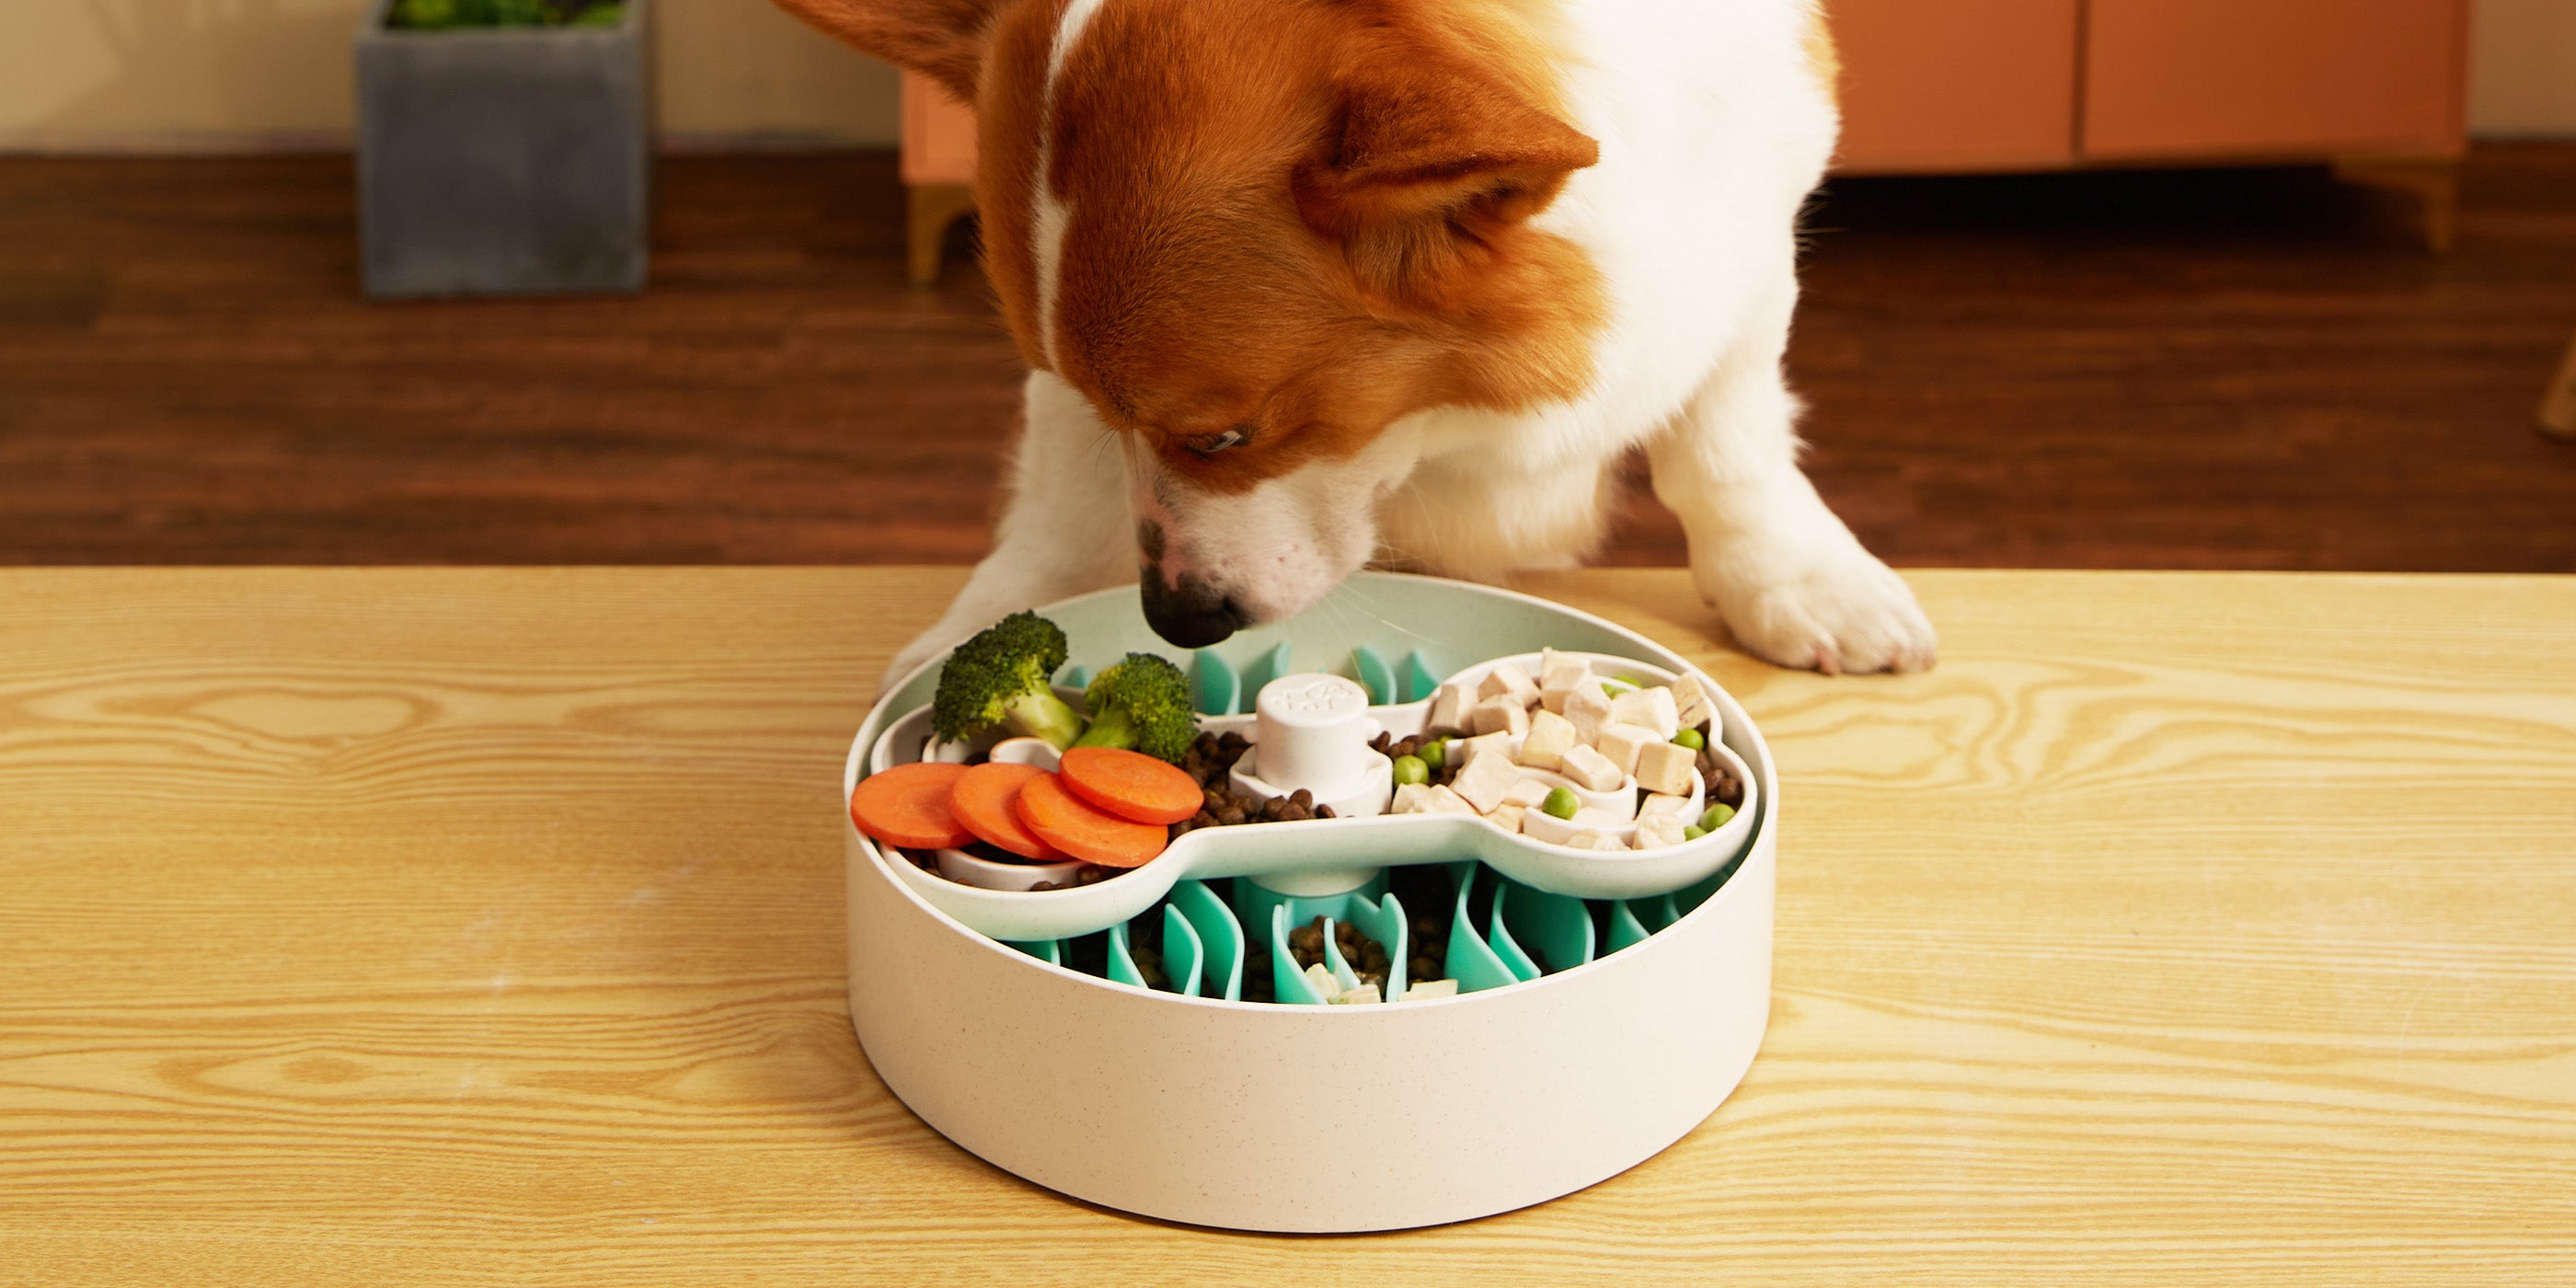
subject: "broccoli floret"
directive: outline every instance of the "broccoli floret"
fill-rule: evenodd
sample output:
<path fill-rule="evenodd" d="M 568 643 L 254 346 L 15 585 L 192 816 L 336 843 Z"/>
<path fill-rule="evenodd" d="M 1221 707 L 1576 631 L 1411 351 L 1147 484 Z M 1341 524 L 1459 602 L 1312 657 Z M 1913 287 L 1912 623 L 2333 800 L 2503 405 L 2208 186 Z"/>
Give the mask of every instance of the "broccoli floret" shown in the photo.
<path fill-rule="evenodd" d="M 1068 656 L 1066 637 L 1057 625 L 1028 611 L 1008 616 L 958 647 L 942 667 L 934 699 L 933 726 L 940 739 L 958 742 L 1000 723 L 1023 735 L 1042 738 L 1060 750 L 1070 745 L 1083 729 L 1082 717 L 1053 693 L 1050 680 Z"/>
<path fill-rule="evenodd" d="M 1090 684 L 1086 698 L 1094 723 L 1073 745 L 1129 748 L 1171 763 L 1180 761 L 1197 735 L 1189 682 L 1181 670 L 1166 658 L 1147 653 L 1129 653 L 1122 661 L 1103 670 Z"/>

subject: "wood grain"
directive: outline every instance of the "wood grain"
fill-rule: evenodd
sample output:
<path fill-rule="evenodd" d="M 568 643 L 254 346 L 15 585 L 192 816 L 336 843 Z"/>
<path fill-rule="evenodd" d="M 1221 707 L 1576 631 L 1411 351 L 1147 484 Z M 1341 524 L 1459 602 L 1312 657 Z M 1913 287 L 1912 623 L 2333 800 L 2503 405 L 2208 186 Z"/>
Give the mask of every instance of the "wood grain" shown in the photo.
<path fill-rule="evenodd" d="M 1784 1284 L 2565 1283 L 2576 1236 L 2576 622 L 2576 580 L 1934 572 L 1912 576 L 1946 635 L 1943 667 L 1926 677 L 1828 680 L 1765 669 L 1710 642 L 1680 574 L 1619 570 L 1531 584 L 1701 655 L 1754 712 L 1783 762 L 1785 813 L 1774 1029 L 1744 1088 L 1690 1138 L 1631 1173 L 1551 1205 L 1455 1228 L 1353 1239 L 1253 1237 L 1157 1225 L 1063 1201 L 973 1160 L 917 1124 L 873 1079 L 846 1026 L 836 768 L 882 664 L 958 583 L 950 570 L 281 570 L 0 572 L 0 1283 L 182 1283 L 1755 1282 Z"/>
<path fill-rule="evenodd" d="M 904 285 L 904 204 L 891 155 L 666 157 L 657 173 L 653 284 L 642 296 L 368 304 L 357 291 L 351 178 L 346 157 L 167 159 L 0 158 L 0 564 L 881 564 L 969 562 L 982 554 L 1022 372 L 957 232 L 937 291 Z M 2576 327 L 2576 142 L 2481 145 L 2468 159 L 2458 253 L 2424 256 L 2408 201 L 2337 186 L 2320 170 L 1839 181 L 1810 218 L 1804 295 L 1790 358 L 1819 489 L 1871 547 L 1900 565 L 2576 572 L 2576 451 L 2530 432 L 2533 402 Z M 1683 560 L 1681 527 L 1634 487 L 1603 558 L 1666 567 Z"/>

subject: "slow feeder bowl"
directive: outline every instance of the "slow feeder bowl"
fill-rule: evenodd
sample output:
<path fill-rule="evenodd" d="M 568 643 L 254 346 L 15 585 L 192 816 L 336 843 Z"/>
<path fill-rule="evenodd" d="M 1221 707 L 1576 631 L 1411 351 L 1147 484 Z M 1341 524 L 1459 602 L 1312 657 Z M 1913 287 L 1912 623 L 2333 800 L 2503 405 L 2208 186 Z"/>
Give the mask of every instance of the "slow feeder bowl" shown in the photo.
<path fill-rule="evenodd" d="M 1574 968 L 1451 998 L 1344 1007 L 1239 1002 L 1153 991 L 1070 970 L 979 933 L 922 896 L 932 877 L 845 826 L 849 912 L 849 998 L 854 1029 L 880 1078 L 923 1120 L 967 1150 L 1026 1179 L 1084 1200 L 1160 1219 L 1249 1230 L 1347 1233 L 1463 1221 L 1544 1201 L 1597 1183 L 1651 1157 L 1706 1119 L 1743 1078 L 1767 1026 L 1777 825 L 1777 768 L 1740 705 L 1704 675 L 1726 746 L 1749 768 L 1749 834 L 1719 873 L 1678 897 L 1696 904 L 1651 935 Z M 1440 676 L 1479 661 L 1546 648 L 1619 656 L 1679 674 L 1688 661 L 1621 626 L 1529 596 L 1438 579 L 1362 573 L 1294 620 L 1245 632 L 1213 651 L 1244 677 L 1245 698 L 1286 664 L 1334 665 L 1363 645 L 1375 656 L 1421 655 Z M 1101 666 L 1132 650 L 1174 652 L 1151 633 L 1132 586 L 1065 601 L 1040 610 L 1067 631 L 1075 666 Z M 845 799 L 890 724 L 930 700 L 940 658 L 892 686 L 863 723 L 844 769 Z M 1335 847 L 1326 822 L 1224 830 L 1296 832 Z M 1365 867 L 1375 856 L 1336 850 L 1344 864 Z"/>

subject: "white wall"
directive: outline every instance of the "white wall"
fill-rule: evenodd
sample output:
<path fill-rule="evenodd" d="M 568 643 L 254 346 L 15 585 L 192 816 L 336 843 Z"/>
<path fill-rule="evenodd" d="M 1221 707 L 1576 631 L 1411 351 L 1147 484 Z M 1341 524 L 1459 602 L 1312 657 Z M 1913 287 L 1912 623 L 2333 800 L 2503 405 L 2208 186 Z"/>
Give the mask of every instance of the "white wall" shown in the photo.
<path fill-rule="evenodd" d="M 349 40 L 369 0 L 0 0 L 0 151 L 190 151 L 347 146 L 353 114 Z M 764 0 L 656 0 L 658 113 L 666 138 L 674 142 L 889 143 L 897 136 L 895 77 L 890 69 L 812 32 Z"/>
<path fill-rule="evenodd" d="M 2483 136 L 2576 136 L 2576 0 L 2476 0 L 2473 23 L 2470 118 L 2472 131 Z"/>

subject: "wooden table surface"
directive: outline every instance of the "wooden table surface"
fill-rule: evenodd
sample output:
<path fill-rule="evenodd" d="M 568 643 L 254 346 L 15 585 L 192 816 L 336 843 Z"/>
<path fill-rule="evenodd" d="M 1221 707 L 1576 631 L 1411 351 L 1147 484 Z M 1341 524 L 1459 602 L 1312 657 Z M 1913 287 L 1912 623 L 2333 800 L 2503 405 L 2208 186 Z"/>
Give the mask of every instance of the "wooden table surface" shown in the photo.
<path fill-rule="evenodd" d="M 1946 636 L 1943 667 L 1926 677 L 1830 680 L 1769 670 L 1711 644 L 1676 572 L 1575 573 L 1530 585 L 1696 653 L 1744 700 L 1779 752 L 1785 785 L 1774 1023 L 1737 1095 L 1687 1140 L 1624 1176 L 1540 1208 L 1445 1229 L 1349 1238 L 1258 1237 L 1162 1225 L 1068 1202 L 965 1156 L 912 1118 L 874 1079 L 845 1022 L 837 767 L 885 660 L 960 580 L 953 569 L 8 571 L 0 586 L 0 1283 L 284 1283 L 1549 1282 L 1618 1277 L 1800 1283 L 2559 1283 L 2576 1278 L 2576 580 L 1937 572 L 1912 577 Z"/>

